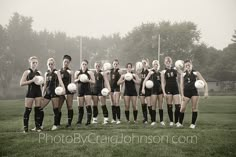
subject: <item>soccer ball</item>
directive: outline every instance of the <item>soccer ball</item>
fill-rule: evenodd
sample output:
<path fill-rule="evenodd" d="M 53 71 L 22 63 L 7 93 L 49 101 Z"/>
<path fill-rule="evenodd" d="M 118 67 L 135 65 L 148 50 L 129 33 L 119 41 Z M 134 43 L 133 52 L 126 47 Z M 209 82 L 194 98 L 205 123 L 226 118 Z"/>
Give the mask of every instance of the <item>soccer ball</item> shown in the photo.
<path fill-rule="evenodd" d="M 74 83 L 70 83 L 67 87 L 67 88 L 71 93 L 75 93 L 76 89 L 76 84 Z"/>
<path fill-rule="evenodd" d="M 37 85 L 42 85 L 44 82 L 44 78 L 41 76 L 35 76 L 34 84 L 35 83 Z"/>
<path fill-rule="evenodd" d="M 137 62 L 136 65 L 136 70 L 141 70 L 143 67 L 142 62 Z"/>
<path fill-rule="evenodd" d="M 184 61 L 182 60 L 177 60 L 175 63 L 175 67 L 180 69 L 184 67 Z"/>
<path fill-rule="evenodd" d="M 88 76 L 85 74 L 81 74 L 80 77 L 80 81 L 84 83 L 88 81 Z"/>
<path fill-rule="evenodd" d="M 63 95 L 63 93 L 64 91 L 62 87 L 56 87 L 55 90 L 56 95 Z"/>
<path fill-rule="evenodd" d="M 109 92 L 110 91 L 106 88 L 104 88 L 101 90 L 101 94 L 104 96 L 108 96 Z"/>
<path fill-rule="evenodd" d="M 199 89 L 204 88 L 205 84 L 202 80 L 197 80 L 195 83 L 195 87 Z"/>
<path fill-rule="evenodd" d="M 133 75 L 130 73 L 126 73 L 124 77 L 126 79 L 124 80 L 131 81 L 133 79 Z"/>
<path fill-rule="evenodd" d="M 146 88 L 150 89 L 154 86 L 153 81 L 150 80 L 146 81 L 146 85 L 145 83 L 146 87 Z"/>
<path fill-rule="evenodd" d="M 113 66 L 109 63 L 104 63 L 103 68 L 105 71 L 108 70 L 110 70 L 112 67 Z"/>

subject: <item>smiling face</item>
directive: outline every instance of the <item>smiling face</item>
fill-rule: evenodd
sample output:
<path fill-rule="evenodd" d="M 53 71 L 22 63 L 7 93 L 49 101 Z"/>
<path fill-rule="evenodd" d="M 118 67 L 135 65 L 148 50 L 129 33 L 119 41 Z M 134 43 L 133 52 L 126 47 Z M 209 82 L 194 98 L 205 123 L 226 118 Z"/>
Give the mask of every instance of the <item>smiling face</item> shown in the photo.
<path fill-rule="evenodd" d="M 48 61 L 47 65 L 49 70 L 53 70 L 55 67 L 55 61 L 53 60 L 48 60 Z"/>
<path fill-rule="evenodd" d="M 70 60 L 66 58 L 63 60 L 63 66 L 64 68 L 68 68 L 70 63 Z"/>

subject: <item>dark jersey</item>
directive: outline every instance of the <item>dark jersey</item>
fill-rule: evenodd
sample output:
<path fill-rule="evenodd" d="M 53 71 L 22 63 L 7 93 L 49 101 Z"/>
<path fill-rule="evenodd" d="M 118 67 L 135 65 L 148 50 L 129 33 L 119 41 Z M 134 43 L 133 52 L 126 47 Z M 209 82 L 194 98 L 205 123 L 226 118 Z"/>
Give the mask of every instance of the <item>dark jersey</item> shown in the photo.
<path fill-rule="evenodd" d="M 57 86 L 58 88 L 59 82 L 59 81 L 56 73 L 54 73 L 58 70 L 54 69 L 52 71 L 48 70 L 46 76 L 46 86 L 47 90 L 54 91 Z"/>
<path fill-rule="evenodd" d="M 173 68 L 167 69 L 166 67 L 165 71 L 166 70 L 164 75 L 166 82 L 166 86 L 170 86 L 174 88 L 174 87 L 178 88 L 177 79 L 177 70 L 172 67 Z"/>
<path fill-rule="evenodd" d="M 104 83 L 104 79 L 102 74 L 101 71 L 102 73 L 101 69 L 99 72 L 95 71 L 94 73 L 95 81 L 94 88 L 97 89 L 101 89 L 105 87 Z"/>
<path fill-rule="evenodd" d="M 154 69 L 151 71 L 155 72 L 151 75 L 150 80 L 152 80 L 154 85 L 152 89 L 153 93 L 155 90 L 158 94 L 159 93 L 162 91 L 161 88 L 161 73 L 159 71 L 155 71 Z"/>
<path fill-rule="evenodd" d="M 119 84 L 118 86 L 117 83 L 121 75 L 120 74 L 118 71 L 120 70 L 118 69 L 111 69 L 110 76 L 110 82 L 111 88 L 116 89 L 114 88 L 119 88 Z"/>
<path fill-rule="evenodd" d="M 149 72 L 148 69 L 144 70 L 145 69 L 142 69 L 141 74 L 141 83 L 140 87 L 142 90 L 142 86 L 145 79 Z"/>
<path fill-rule="evenodd" d="M 81 82 L 79 79 L 78 84 L 78 94 L 79 96 L 90 95 L 91 93 L 90 83 L 88 82 Z M 91 78 L 88 72 L 88 69 L 83 72 L 82 70 L 79 70 L 79 75 L 78 73 L 77 78 L 78 76 L 83 74 L 87 75 L 88 79 L 90 80 Z"/>
<path fill-rule="evenodd" d="M 135 82 L 132 80 L 128 81 L 126 79 L 124 83 L 125 83 L 124 97 L 125 96 L 137 96 L 137 90 L 136 92 Z"/>
<path fill-rule="evenodd" d="M 190 73 L 187 71 L 184 72 L 184 88 L 185 92 L 187 90 L 197 90 L 195 86 L 195 83 L 197 79 L 196 80 L 197 77 L 195 73 L 197 72 L 194 70 L 193 69 Z"/>
<path fill-rule="evenodd" d="M 34 95 L 39 97 L 41 96 L 40 92 L 41 94 L 41 89 L 40 85 L 36 85 L 33 81 L 32 83 L 28 85 L 28 89 L 27 92 L 26 97 L 32 97 Z M 28 81 L 31 80 L 36 76 L 40 76 L 40 74 L 38 70 L 37 69 L 34 71 L 30 68 L 29 67 L 30 72 L 27 76 L 26 80 Z M 33 93 L 40 93 L 38 94 L 31 94 Z"/>
<path fill-rule="evenodd" d="M 68 85 L 69 84 L 71 83 L 71 74 L 66 70 L 71 70 L 68 68 L 62 68 L 60 71 L 63 83 L 65 85 L 65 89 Z"/>

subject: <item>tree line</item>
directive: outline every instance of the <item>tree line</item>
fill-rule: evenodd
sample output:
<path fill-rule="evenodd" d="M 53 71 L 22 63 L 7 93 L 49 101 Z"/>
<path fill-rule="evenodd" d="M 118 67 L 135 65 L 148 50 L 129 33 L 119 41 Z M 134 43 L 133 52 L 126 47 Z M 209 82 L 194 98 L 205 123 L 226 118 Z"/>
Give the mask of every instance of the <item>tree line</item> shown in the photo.
<path fill-rule="evenodd" d="M 158 41 L 158 37 L 160 34 L 160 43 L 161 57 L 160 55 L 161 68 L 163 68 L 163 60 L 165 56 L 171 56 L 173 60 L 182 59 L 182 60 L 189 59 L 193 60 L 194 69 L 199 70 L 204 76 L 208 80 L 231 81 L 235 81 L 236 75 L 236 66 L 235 62 L 236 54 L 236 31 L 232 37 L 233 43 L 229 45 L 222 50 L 218 50 L 213 47 L 209 47 L 204 43 L 200 42 L 201 34 L 195 23 L 189 21 L 172 23 L 168 21 L 162 21 L 158 23 L 144 23 L 134 28 L 122 37 L 119 33 L 115 33 L 109 36 L 102 36 L 101 38 L 97 38 L 82 36 L 70 37 L 63 32 L 50 32 L 46 30 L 36 31 L 32 29 L 33 18 L 24 16 L 18 13 L 14 13 L 12 17 L 10 17 L 8 24 L 4 26 L 0 25 L 0 86 L 2 90 L 7 90 L 12 80 L 15 78 L 19 79 L 22 73 L 28 66 L 28 58 L 34 55 L 38 57 L 40 62 L 40 69 L 46 69 L 46 60 L 50 57 L 54 57 L 57 62 L 57 68 L 61 67 L 62 56 L 65 54 L 71 55 L 73 59 L 72 64 L 73 69 L 79 69 L 79 56 L 80 46 L 79 41 L 81 37 L 83 40 L 83 44 L 82 48 L 83 52 L 83 58 L 86 58 L 91 64 L 91 68 L 95 61 L 119 59 L 122 66 L 129 62 L 134 63 L 141 60 L 143 58 L 147 58 L 150 60 L 157 59 Z"/>

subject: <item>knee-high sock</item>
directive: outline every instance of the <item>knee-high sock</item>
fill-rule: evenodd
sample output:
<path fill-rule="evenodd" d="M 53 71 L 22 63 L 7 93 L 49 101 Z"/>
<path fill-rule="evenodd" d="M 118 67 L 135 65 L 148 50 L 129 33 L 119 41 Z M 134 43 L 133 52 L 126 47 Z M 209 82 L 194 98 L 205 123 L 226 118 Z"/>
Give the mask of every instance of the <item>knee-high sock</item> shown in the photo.
<path fill-rule="evenodd" d="M 152 106 L 148 106 L 149 114 L 152 119 Z"/>
<path fill-rule="evenodd" d="M 103 116 L 106 118 L 108 118 L 108 110 L 106 106 L 107 105 L 102 105 Z"/>
<path fill-rule="evenodd" d="M 87 124 L 90 124 L 91 123 L 92 113 L 92 109 L 91 105 L 87 105 L 89 106 L 86 106 L 87 114 Z"/>
<path fill-rule="evenodd" d="M 142 104 L 142 109 L 144 121 L 147 121 L 148 120 L 147 113 L 147 104 Z"/>
<path fill-rule="evenodd" d="M 81 124 L 82 122 L 83 117 L 84 113 L 84 107 L 83 106 L 79 106 L 78 109 L 78 113 L 79 111 L 78 116 L 78 120 L 77 124 Z"/>
<path fill-rule="evenodd" d="M 138 111 L 139 110 L 134 110 L 133 113 L 134 121 L 137 121 Z"/>
<path fill-rule="evenodd" d="M 54 125 L 57 125 L 55 126 L 59 125 L 59 109 L 58 108 L 54 108 L 53 110 L 54 114 Z"/>
<path fill-rule="evenodd" d="M 37 129 L 40 128 L 40 107 L 36 107 L 34 108 L 35 114 L 35 125 Z"/>
<path fill-rule="evenodd" d="M 124 112 L 126 113 L 125 114 L 127 121 L 129 121 L 129 112 L 130 114 L 129 110 Z"/>
<path fill-rule="evenodd" d="M 175 104 L 175 114 L 174 112 L 175 116 L 175 122 L 176 124 L 179 120 L 180 106 L 180 104 Z"/>
<path fill-rule="evenodd" d="M 62 113 L 63 112 L 59 111 L 58 124 L 59 126 L 61 122 Z"/>
<path fill-rule="evenodd" d="M 182 124 L 183 124 L 184 114 L 184 112 L 180 112 L 179 119 L 179 123 Z"/>
<path fill-rule="evenodd" d="M 73 117 L 73 109 L 68 109 L 68 125 L 71 125 Z"/>
<path fill-rule="evenodd" d="M 195 124 L 197 119 L 198 113 L 199 112 L 192 112 L 192 124 L 196 125 Z"/>
<path fill-rule="evenodd" d="M 24 113 L 23 120 L 24 128 L 28 129 L 29 117 L 29 116 L 31 112 L 32 108 L 25 107 L 25 112 Z"/>
<path fill-rule="evenodd" d="M 97 106 L 93 106 L 93 116 L 95 119 L 98 115 L 98 107 Z"/>
<path fill-rule="evenodd" d="M 41 127 L 43 123 L 44 117 L 44 113 L 43 108 L 41 108 L 39 109 L 39 113 L 40 121 L 39 119 L 40 127 Z"/>
<path fill-rule="evenodd" d="M 113 120 L 116 120 L 116 114 L 117 110 L 116 112 L 116 106 L 112 105 L 112 114 Z"/>
<path fill-rule="evenodd" d="M 152 121 L 151 119 L 152 122 L 156 122 L 156 110 L 152 110 Z"/>
<path fill-rule="evenodd" d="M 164 121 L 163 120 L 163 109 L 159 109 L 160 122 Z"/>
<path fill-rule="evenodd" d="M 120 110 L 120 106 L 116 106 L 116 110 L 117 112 L 116 111 L 117 115 L 118 120 L 120 120 L 121 113 Z"/>
<path fill-rule="evenodd" d="M 172 121 L 173 123 L 173 110 L 172 110 L 173 108 L 172 104 L 167 104 L 168 115 L 171 123 Z"/>

